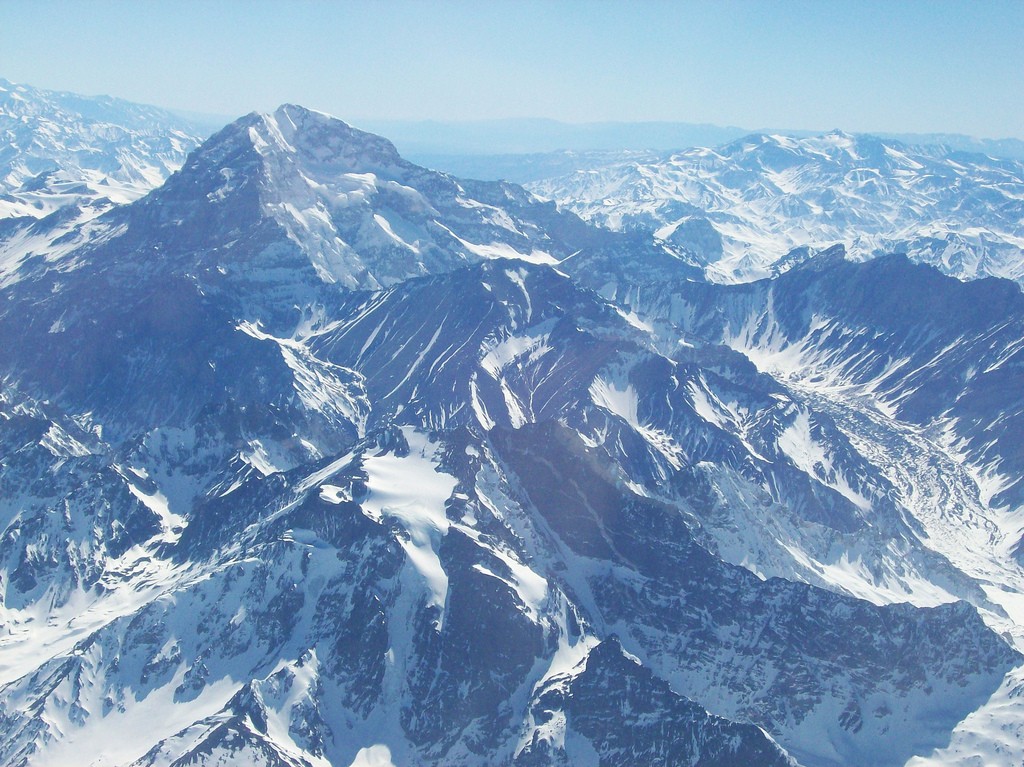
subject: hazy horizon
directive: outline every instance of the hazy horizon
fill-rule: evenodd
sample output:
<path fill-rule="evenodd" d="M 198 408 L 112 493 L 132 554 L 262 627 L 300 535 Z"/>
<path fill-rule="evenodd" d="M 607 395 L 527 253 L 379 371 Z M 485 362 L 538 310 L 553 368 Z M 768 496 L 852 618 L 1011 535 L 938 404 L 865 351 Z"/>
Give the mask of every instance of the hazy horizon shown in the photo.
<path fill-rule="evenodd" d="M 176 110 L 211 115 L 242 114 L 291 102 L 328 112 L 350 122 L 391 121 L 469 122 L 514 119 L 548 119 L 569 124 L 663 122 L 819 131 L 833 128 L 866 133 L 956 133 L 985 138 L 1024 138 L 1024 45 L 1024 4 L 1013 2 L 862 3 L 648 2 L 529 2 L 464 3 L 217 3 L 133 4 L 128 2 L 0 4 L 0 75 L 44 89 L 108 95 Z"/>

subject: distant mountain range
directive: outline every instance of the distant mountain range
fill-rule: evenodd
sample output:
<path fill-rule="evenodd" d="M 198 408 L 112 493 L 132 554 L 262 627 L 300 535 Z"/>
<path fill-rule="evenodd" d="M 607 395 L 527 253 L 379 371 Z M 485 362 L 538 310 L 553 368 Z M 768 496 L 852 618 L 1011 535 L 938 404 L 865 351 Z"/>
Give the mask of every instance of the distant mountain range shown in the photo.
<path fill-rule="evenodd" d="M 839 132 L 805 138 L 753 134 L 715 149 L 700 148 L 656 158 L 626 157 L 530 184 L 530 190 L 593 222 L 617 230 L 642 229 L 693 252 L 712 280 L 746 281 L 767 276 L 835 243 L 843 244 L 852 258 L 865 259 L 897 251 L 965 280 L 988 275 L 1024 280 L 1024 163 L 955 151 L 944 146 L 913 146 L 871 136 L 855 136 Z"/>
<path fill-rule="evenodd" d="M 582 153 L 626 150 L 662 152 L 721 145 L 753 133 L 778 134 L 800 138 L 813 136 L 824 132 L 806 129 L 754 128 L 678 122 L 618 122 L 568 123 L 547 119 L 511 119 L 474 121 L 402 120 L 382 120 L 367 119 L 357 121 L 360 127 L 391 137 L 405 157 L 424 164 L 428 158 L 448 158 L 451 162 L 478 163 L 479 169 L 487 169 L 494 159 L 503 155 L 549 154 L 567 151 Z M 997 157 L 1024 160 L 1024 141 L 1015 138 L 997 139 L 980 139 L 959 134 L 916 134 L 878 133 L 873 135 L 911 145 L 943 145 L 958 151 L 988 154 Z M 468 174 L 472 177 L 498 181 L 488 175 Z M 498 177 L 519 182 L 530 180 L 512 176 Z M 451 172 L 455 170 L 442 164 L 435 167 Z"/>
<path fill-rule="evenodd" d="M 994 229 L 1014 213 L 1017 163 L 840 134 L 804 139 L 759 136 L 663 159 L 634 156 L 579 175 L 581 198 L 544 201 L 511 182 L 465 180 L 411 163 L 389 140 L 294 104 L 240 118 L 203 142 L 133 201 L 46 198 L 51 214 L 7 217 L 0 228 L 0 764 L 300 767 L 654 765 L 857 767 L 1019 765 L 1024 759 L 1024 295 L 1013 281 L 987 277 L 964 282 L 897 253 L 865 259 L 823 242 L 764 261 L 767 278 L 736 285 L 706 280 L 727 199 L 770 246 L 807 218 L 875 238 L 882 224 L 972 212 Z M 679 194 L 675 207 L 652 192 Z"/>
<path fill-rule="evenodd" d="M 161 183 L 199 143 L 198 132 L 193 125 L 167 111 L 107 97 L 88 98 L 69 93 L 42 90 L 0 79 L 0 219 L 16 216 L 42 217 L 70 204 L 100 207 L 135 200 Z"/>

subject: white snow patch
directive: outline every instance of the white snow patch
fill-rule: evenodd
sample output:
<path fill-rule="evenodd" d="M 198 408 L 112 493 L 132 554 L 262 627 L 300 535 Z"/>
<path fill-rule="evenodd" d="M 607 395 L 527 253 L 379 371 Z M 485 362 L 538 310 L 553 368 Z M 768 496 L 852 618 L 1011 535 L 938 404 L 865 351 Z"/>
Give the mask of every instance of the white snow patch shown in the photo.
<path fill-rule="evenodd" d="M 786 454 L 797 468 L 840 493 L 863 511 L 870 511 L 871 502 L 852 488 L 843 473 L 835 468 L 831 458 L 822 444 L 815 440 L 811 432 L 810 413 L 800 407 L 792 424 L 786 428 L 776 441 L 779 449 Z"/>
<path fill-rule="evenodd" d="M 477 381 L 477 376 L 475 372 L 470 379 L 471 406 L 479 424 L 488 432 L 497 425 L 488 412 L 481 398 Z"/>
<path fill-rule="evenodd" d="M 412 243 L 407 242 L 395 232 L 390 222 L 383 216 L 376 212 L 373 216 L 374 220 L 381 229 L 387 236 L 398 244 L 418 254 L 420 251 L 419 247 Z"/>
<path fill-rule="evenodd" d="M 636 429 L 640 426 L 637 415 L 638 401 L 637 393 L 630 382 L 622 386 L 622 381 L 611 381 L 601 376 L 597 376 L 590 385 L 589 392 L 595 404 L 618 416 Z"/>
<path fill-rule="evenodd" d="M 395 767 L 392 761 L 391 752 L 387 746 L 382 744 L 377 744 L 367 747 L 361 748 L 357 754 L 354 761 L 348 767 Z"/>
<path fill-rule="evenodd" d="M 186 524 L 186 520 L 184 516 L 174 513 L 170 509 L 167 497 L 157 489 L 151 494 L 147 494 L 133 483 L 122 473 L 130 492 L 154 514 L 159 518 L 162 532 L 162 539 L 167 542 L 173 542 L 177 540 Z M 128 471 L 137 472 L 133 468 Z"/>
<path fill-rule="evenodd" d="M 270 449 L 259 440 L 250 440 L 248 444 L 248 451 L 243 451 L 238 454 L 243 460 L 257 470 L 261 475 L 266 476 L 276 473 L 283 472 L 285 469 L 274 462 Z"/>
<path fill-rule="evenodd" d="M 82 457 L 90 454 L 90 450 L 54 422 L 50 426 L 38 443 L 58 458 L 73 457 Z"/>
<path fill-rule="evenodd" d="M 344 488 L 327 484 L 320 485 L 320 498 L 330 503 L 337 505 L 352 500 L 350 493 Z"/>
<path fill-rule="evenodd" d="M 648 424 L 640 423 L 638 416 L 638 395 L 631 383 L 625 383 L 621 380 L 616 381 L 599 375 L 594 379 L 589 388 L 589 392 L 595 404 L 620 417 L 642 436 L 648 444 L 668 462 L 673 469 L 681 469 L 685 461 L 685 452 L 672 436 L 662 430 Z"/>
<path fill-rule="evenodd" d="M 430 593 L 429 604 L 444 610 L 448 586 L 448 577 L 442 567 L 437 553 L 441 539 L 448 531 L 450 524 L 446 514 L 445 503 L 451 496 L 458 482 L 453 476 L 438 471 L 440 446 L 410 427 L 401 427 L 411 452 L 405 457 L 388 454 L 364 458 L 363 467 L 368 476 L 367 484 L 369 494 L 362 504 L 365 511 L 376 519 L 391 518 L 397 520 L 405 529 L 409 539 L 400 541 L 410 562 L 424 580 Z"/>
<path fill-rule="evenodd" d="M 532 333 L 516 336 L 511 336 L 489 348 L 482 359 L 480 364 L 493 378 L 498 379 L 502 370 L 513 362 L 525 356 L 528 363 L 535 361 L 552 350 L 547 342 L 549 337 L 550 323 L 545 323 L 543 328 L 535 328 Z"/>
<path fill-rule="evenodd" d="M 496 242 L 488 244 L 478 244 L 470 242 L 460 237 L 447 227 L 439 223 L 438 225 L 444 229 L 464 247 L 470 253 L 484 259 L 516 259 L 536 264 L 555 265 L 559 263 L 557 259 L 547 252 L 536 249 L 532 249 L 530 253 L 523 253 L 506 243 Z"/>
<path fill-rule="evenodd" d="M 648 333 L 653 333 L 654 329 L 652 325 L 642 320 L 636 312 L 632 310 L 625 310 L 614 304 L 613 307 L 621 317 L 634 327 Z"/>

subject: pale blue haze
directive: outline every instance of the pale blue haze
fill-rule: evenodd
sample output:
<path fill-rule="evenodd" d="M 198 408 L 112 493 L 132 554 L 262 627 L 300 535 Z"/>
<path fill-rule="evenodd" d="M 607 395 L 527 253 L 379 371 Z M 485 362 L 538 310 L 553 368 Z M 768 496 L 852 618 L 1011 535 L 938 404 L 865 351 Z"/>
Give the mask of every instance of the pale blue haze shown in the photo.
<path fill-rule="evenodd" d="M 320 2 L 7 2 L 0 1 L 0 77 L 53 89 L 108 94 L 168 107 L 230 116 L 293 101 L 352 120 L 469 120 L 539 116 L 572 122 L 665 120 L 747 126 L 889 132 L 956 132 L 985 137 L 1024 137 L 1024 2 L 444 2 L 334 3 Z"/>

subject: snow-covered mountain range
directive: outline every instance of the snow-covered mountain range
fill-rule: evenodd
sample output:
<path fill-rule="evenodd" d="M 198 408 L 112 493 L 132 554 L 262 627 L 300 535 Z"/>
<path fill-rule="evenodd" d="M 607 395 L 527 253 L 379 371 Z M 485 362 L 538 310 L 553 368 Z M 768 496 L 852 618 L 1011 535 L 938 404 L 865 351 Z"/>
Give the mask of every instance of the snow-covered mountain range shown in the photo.
<path fill-rule="evenodd" d="M 622 233 L 593 225 L 510 184 L 461 180 L 407 163 L 387 140 L 294 105 L 240 119 L 206 141 L 154 192 L 83 221 L 51 215 L 0 239 L 0 669 L 0 765 L 164 765 L 791 765 L 1018 764 L 1024 756 L 1024 613 L 1021 356 L 1024 345 L 1024 295 L 1007 280 L 959 281 L 895 255 L 857 264 L 836 248 L 759 283 L 707 284 L 691 249 L 637 228 Z"/>
<path fill-rule="evenodd" d="M 67 205 L 108 207 L 112 203 L 133 201 L 159 185 L 182 164 L 186 155 L 200 143 L 195 125 L 164 110 L 108 97 L 89 98 L 70 93 L 49 91 L 0 79 L 0 219 L 21 216 L 41 218 Z"/>
<path fill-rule="evenodd" d="M 587 220 L 617 230 L 644 229 L 665 240 L 691 249 L 706 266 L 707 277 L 720 283 L 764 278 L 830 245 L 843 244 L 851 258 L 864 259 L 899 251 L 961 279 L 995 276 L 1024 281 L 1024 163 L 955 151 L 940 145 L 905 145 L 895 140 L 836 132 L 803 139 L 777 135 L 752 135 L 714 149 L 697 148 L 659 158 L 627 159 L 528 184 L 533 192 L 583 216 Z"/>

